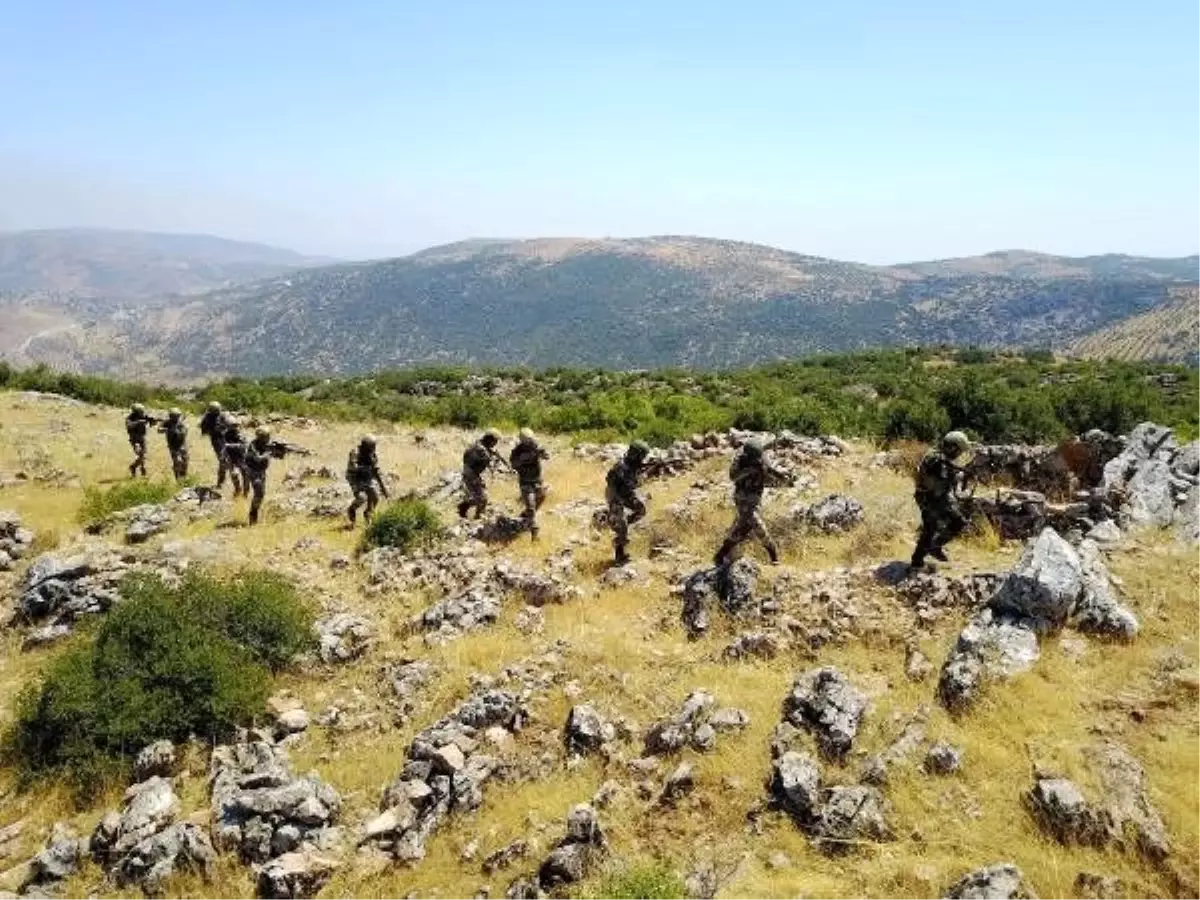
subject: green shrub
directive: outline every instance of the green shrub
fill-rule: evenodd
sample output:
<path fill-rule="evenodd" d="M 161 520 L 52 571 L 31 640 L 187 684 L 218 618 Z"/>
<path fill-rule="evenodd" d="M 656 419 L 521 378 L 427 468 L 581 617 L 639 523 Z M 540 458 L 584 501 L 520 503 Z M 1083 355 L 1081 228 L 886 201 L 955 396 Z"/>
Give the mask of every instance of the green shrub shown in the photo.
<path fill-rule="evenodd" d="M 179 489 L 175 482 L 159 481 L 150 481 L 134 479 L 116 484 L 106 489 L 90 486 L 85 489 L 84 498 L 78 512 L 78 520 L 85 525 L 97 523 L 113 513 L 145 504 L 158 504 L 169 500 Z"/>
<path fill-rule="evenodd" d="M 930 443 L 935 441 L 949 430 L 950 419 L 944 409 L 929 401 L 897 403 L 889 409 L 884 426 L 883 437 L 888 442 L 908 440 Z"/>
<path fill-rule="evenodd" d="M 405 498 L 390 504 L 376 515 L 364 533 L 363 542 L 364 547 L 394 547 L 406 552 L 431 544 L 442 534 L 442 526 L 436 513 L 424 500 Z"/>
<path fill-rule="evenodd" d="M 609 875 L 603 879 L 596 894 L 597 897 L 619 900 L 668 900 L 686 897 L 687 891 L 682 879 L 673 871 L 659 862 L 635 866 Z"/>
<path fill-rule="evenodd" d="M 186 573 L 178 586 L 167 585 L 153 575 L 131 576 L 122 585 L 122 595 L 129 600 L 167 596 L 204 627 L 221 635 L 245 649 L 255 660 L 273 671 L 279 671 L 299 654 L 311 648 L 315 640 L 312 628 L 316 612 L 289 580 L 279 574 L 264 570 L 244 570 L 224 580 L 218 580 L 205 573 L 192 570 Z"/>
<path fill-rule="evenodd" d="M 51 664 L 40 683 L 28 687 L 18 696 L 13 723 L 4 738 L 4 755 L 26 780 L 49 775 L 67 780 L 82 799 L 93 796 L 108 780 L 125 776 L 131 757 L 154 739 L 184 740 L 193 735 L 213 741 L 227 738 L 237 726 L 250 724 L 263 708 L 270 686 L 270 666 L 277 667 L 307 644 L 313 614 L 288 585 L 273 576 L 246 572 L 226 582 L 199 573 L 190 573 L 179 586 L 171 586 L 152 576 L 132 577 L 121 586 L 124 599 L 101 622 L 93 639 L 77 643 Z"/>

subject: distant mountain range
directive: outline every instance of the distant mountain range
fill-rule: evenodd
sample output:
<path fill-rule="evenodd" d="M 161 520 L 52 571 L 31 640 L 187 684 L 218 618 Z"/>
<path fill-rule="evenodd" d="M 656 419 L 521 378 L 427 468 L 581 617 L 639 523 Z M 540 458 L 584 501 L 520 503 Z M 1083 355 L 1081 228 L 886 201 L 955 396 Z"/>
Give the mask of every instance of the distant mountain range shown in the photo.
<path fill-rule="evenodd" d="M 1197 280 L 1200 258 L 1157 259 L 1116 255 L 1070 258 L 1020 251 L 892 266 L 871 266 L 809 256 L 757 245 L 684 236 L 596 240 L 465 241 L 394 259 L 330 265 L 283 251 L 215 239 L 105 232 L 58 232 L 57 246 L 40 234 L 0 236 L 0 287 L 9 286 L 7 325 L 0 325 L 0 353 L 22 362 L 39 360 L 74 369 L 177 379 L 226 374 L 349 373 L 420 363 L 496 365 L 638 367 L 665 366 L 723 367 L 871 346 L 940 343 L 1064 348 L 1089 333 L 1154 309 Z M 276 266 L 275 272 L 238 279 L 237 267 Z"/>
<path fill-rule="evenodd" d="M 1195 367 L 1200 361 L 1200 296 L 1195 286 L 1172 289 L 1170 298 L 1146 312 L 1127 318 L 1075 341 L 1069 348 L 1072 354 L 1092 358 L 1103 358 L 1130 361 L 1155 361 L 1182 362 Z"/>

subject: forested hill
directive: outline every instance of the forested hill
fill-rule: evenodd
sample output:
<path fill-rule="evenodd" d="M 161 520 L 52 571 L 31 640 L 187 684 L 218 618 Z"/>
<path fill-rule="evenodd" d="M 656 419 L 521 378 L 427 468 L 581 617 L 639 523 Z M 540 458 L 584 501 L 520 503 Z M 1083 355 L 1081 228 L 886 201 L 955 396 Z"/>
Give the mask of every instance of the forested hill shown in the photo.
<path fill-rule="evenodd" d="M 352 373 L 413 364 L 649 366 L 728 367 L 831 351 L 894 345 L 1064 346 L 1077 337 L 1159 305 L 1173 285 L 1195 279 L 1197 258 L 1163 260 L 1118 256 L 1065 258 L 1015 251 L 959 260 L 881 267 L 824 259 L 756 245 L 689 237 L 612 240 L 469 241 L 388 260 L 310 268 L 133 314 L 94 314 L 79 330 L 59 329 L 27 343 L 27 360 L 92 371 L 171 377 L 306 372 Z"/>

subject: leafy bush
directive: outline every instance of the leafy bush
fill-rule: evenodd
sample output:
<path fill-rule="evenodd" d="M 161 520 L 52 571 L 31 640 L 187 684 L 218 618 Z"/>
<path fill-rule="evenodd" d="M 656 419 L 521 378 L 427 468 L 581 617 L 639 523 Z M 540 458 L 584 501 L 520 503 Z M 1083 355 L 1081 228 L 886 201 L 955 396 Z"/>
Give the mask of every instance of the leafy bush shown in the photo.
<path fill-rule="evenodd" d="M 441 523 L 436 513 L 424 500 L 404 498 L 389 505 L 376 515 L 364 533 L 363 544 L 367 547 L 395 547 L 405 552 L 428 545 L 437 539 L 442 533 Z"/>
<path fill-rule="evenodd" d="M 145 504 L 158 504 L 168 500 L 178 491 L 178 486 L 172 482 L 134 479 L 116 484 L 106 489 L 90 486 L 85 489 L 83 501 L 78 512 L 78 520 L 85 525 L 99 522 L 111 514 Z"/>
<path fill-rule="evenodd" d="M 17 698 L 14 721 L 4 738 L 4 755 L 26 779 L 52 775 L 69 781 L 82 799 L 94 795 L 108 780 L 124 776 L 133 755 L 149 742 L 164 738 L 180 742 L 195 734 L 206 740 L 222 740 L 261 712 L 270 688 L 270 667 L 278 667 L 309 642 L 313 614 L 293 589 L 274 575 L 245 572 L 226 582 L 200 573 L 190 573 L 177 587 L 150 575 L 131 578 L 121 585 L 124 599 L 104 618 L 93 639 L 74 644 L 50 666 L 40 683 L 28 686 Z"/>
<path fill-rule="evenodd" d="M 667 900 L 686 897 L 687 891 L 682 879 L 673 871 L 660 863 L 651 863 L 636 866 L 611 874 L 603 879 L 595 896 L 617 900 Z"/>
<path fill-rule="evenodd" d="M 315 640 L 312 629 L 315 611 L 292 583 L 279 574 L 265 570 L 244 570 L 225 580 L 218 580 L 202 572 L 188 571 L 177 586 L 167 585 L 153 575 L 135 575 L 125 580 L 121 594 L 129 601 L 167 597 L 203 627 L 227 638 L 247 651 L 255 661 L 274 671 L 282 669 L 299 654 L 311 648 Z"/>
<path fill-rule="evenodd" d="M 890 443 L 898 441 L 919 441 L 929 443 L 935 441 L 949 430 L 950 419 L 944 409 L 929 401 L 899 403 L 891 407 L 887 415 L 883 435 L 885 440 Z"/>

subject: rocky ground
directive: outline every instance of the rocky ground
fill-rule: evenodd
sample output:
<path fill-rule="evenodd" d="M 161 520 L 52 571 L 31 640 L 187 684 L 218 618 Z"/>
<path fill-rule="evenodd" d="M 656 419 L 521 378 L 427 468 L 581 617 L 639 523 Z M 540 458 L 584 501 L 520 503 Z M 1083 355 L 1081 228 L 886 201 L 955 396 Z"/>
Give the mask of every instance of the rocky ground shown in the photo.
<path fill-rule="evenodd" d="M 259 725 L 228 746 L 151 746 L 139 760 L 134 782 L 80 811 L 56 788 L 22 791 L 0 771 L 0 890 L 29 895 L 336 896 L 594 896 L 622 874 L 655 866 L 674 873 L 691 896 L 1195 896 L 1197 892 L 1197 583 L 1194 452 L 1149 429 L 1134 434 L 1103 475 L 1113 504 L 1068 503 L 1021 518 L 1027 538 L 1004 540 L 991 528 L 955 545 L 936 575 L 905 572 L 916 522 L 908 478 L 873 447 L 788 436 L 771 454 L 798 477 L 770 494 L 767 513 L 783 545 L 782 565 L 769 567 L 756 547 L 728 570 L 712 571 L 709 559 L 733 515 L 723 476 L 736 435 L 700 439 L 665 455 L 647 486 L 651 516 L 634 530 L 634 564 L 611 570 L 609 536 L 596 528 L 608 449 L 552 441 L 541 541 L 507 527 L 518 506 L 512 479 L 493 478 L 494 522 L 460 527 L 439 547 L 412 558 L 386 550 L 361 554 L 337 517 L 349 496 L 337 474 L 359 430 L 351 425 L 280 421 L 277 431 L 317 455 L 273 464 L 264 524 L 245 528 L 245 504 L 191 489 L 164 504 L 119 515 L 87 535 L 75 521 L 84 486 L 121 480 L 127 464 L 121 412 L 38 395 L 0 394 L 0 510 L 0 587 L 8 610 L 0 653 L 0 716 L 84 620 L 120 602 L 118 581 L 127 570 L 264 565 L 292 576 L 322 605 L 319 652 L 287 675 Z M 455 468 L 469 434 L 374 426 L 392 491 L 419 491 L 451 522 Z M 208 448 L 195 445 L 196 472 L 210 476 Z M 154 444 L 149 465 L 165 476 L 166 449 Z"/>

